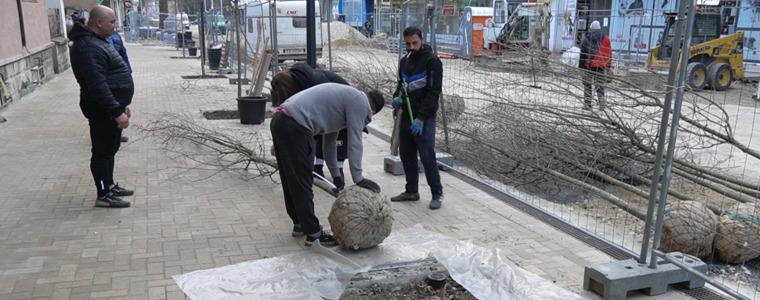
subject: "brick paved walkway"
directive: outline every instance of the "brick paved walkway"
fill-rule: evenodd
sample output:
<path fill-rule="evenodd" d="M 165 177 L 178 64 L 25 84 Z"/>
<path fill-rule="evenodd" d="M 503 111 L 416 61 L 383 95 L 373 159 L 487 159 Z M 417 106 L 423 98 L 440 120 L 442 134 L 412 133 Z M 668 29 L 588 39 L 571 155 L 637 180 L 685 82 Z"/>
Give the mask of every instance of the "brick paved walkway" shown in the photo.
<path fill-rule="evenodd" d="M 267 179 L 243 181 L 236 173 L 223 173 L 205 180 L 209 172 L 181 169 L 181 161 L 174 160 L 152 140 L 142 138 L 140 132 L 133 128 L 126 130 L 131 141 L 123 146 L 118 156 L 116 178 L 124 186 L 136 189 L 136 196 L 126 198 L 134 204 L 131 208 L 118 210 L 93 208 L 95 195 L 89 171 L 89 144 L 88 127 L 78 108 L 78 88 L 71 72 L 67 71 L 2 112 L 9 122 L 0 125 L 0 288 L 0 299 L 84 299 L 97 298 L 120 299 L 183 299 L 184 295 L 170 277 L 182 273 L 299 251 L 301 239 L 290 238 L 291 224 L 285 212 L 280 186 Z M 446 202 L 441 210 L 429 211 L 427 201 L 394 204 L 395 228 L 403 228 L 420 223 L 431 229 L 456 238 L 471 239 L 478 244 L 499 247 L 517 264 L 576 292 L 580 292 L 584 265 L 611 261 L 606 255 L 512 208 L 459 180 L 443 173 Z M 208 121 L 200 119 L 199 110 L 234 108 L 234 88 L 224 79 L 185 81 L 179 76 L 199 73 L 199 61 L 168 59 L 177 53 L 172 48 L 146 47 L 129 45 L 137 88 L 133 108 L 135 125 L 144 124 L 163 112 L 186 113 L 211 126 L 239 129 L 267 129 L 262 126 L 245 127 L 232 120 Z M 366 176 L 377 180 L 388 195 L 400 192 L 404 177 L 394 177 L 382 172 L 382 159 L 387 153 L 388 145 L 375 137 L 366 137 L 365 156 Z M 321 220 L 325 223 L 330 205 L 329 196 L 317 191 L 316 207 Z M 680 294 L 671 292 L 664 298 L 682 298 Z M 425 198 L 430 197 L 426 187 L 421 187 Z"/>

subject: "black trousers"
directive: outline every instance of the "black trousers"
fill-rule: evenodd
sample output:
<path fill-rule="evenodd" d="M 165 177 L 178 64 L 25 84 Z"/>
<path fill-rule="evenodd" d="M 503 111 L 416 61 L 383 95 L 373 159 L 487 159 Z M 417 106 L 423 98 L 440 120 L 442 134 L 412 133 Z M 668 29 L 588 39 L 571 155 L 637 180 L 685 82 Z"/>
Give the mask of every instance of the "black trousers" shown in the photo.
<path fill-rule="evenodd" d="M 417 158 L 418 154 L 424 169 L 427 182 L 431 190 L 432 197 L 437 198 L 443 195 L 443 191 L 439 171 L 437 164 L 435 150 L 435 142 L 436 122 L 435 118 L 429 118 L 425 120 L 421 136 L 414 136 L 410 129 L 411 121 L 407 114 L 403 115 L 400 123 L 399 140 L 399 152 L 406 178 L 406 182 L 405 191 L 409 193 L 418 193 L 418 183 L 419 179 Z"/>
<path fill-rule="evenodd" d="M 305 234 L 314 234 L 322 230 L 319 221 L 314 212 L 314 207 L 312 186 L 313 182 L 312 172 L 315 155 L 315 141 L 312 133 L 307 129 L 299 125 L 296 121 L 282 113 L 274 113 L 270 126 L 276 154 L 277 163 L 283 189 L 286 210 L 294 224 L 299 224 Z"/>
<path fill-rule="evenodd" d="M 115 156 L 119 149 L 121 142 L 122 129 L 119 129 L 115 121 L 105 118 L 89 118 L 90 136 L 92 145 L 91 154 L 90 167 L 97 190 L 98 197 L 101 197 L 110 192 L 110 185 L 114 184 L 113 176 L 115 160 Z"/>

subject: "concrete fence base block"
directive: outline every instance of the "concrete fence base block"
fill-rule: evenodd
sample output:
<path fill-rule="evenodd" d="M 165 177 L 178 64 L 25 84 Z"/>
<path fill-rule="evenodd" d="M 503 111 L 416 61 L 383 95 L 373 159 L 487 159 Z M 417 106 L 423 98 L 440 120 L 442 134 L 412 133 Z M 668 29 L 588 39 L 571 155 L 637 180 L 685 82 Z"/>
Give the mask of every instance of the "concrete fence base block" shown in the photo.
<path fill-rule="evenodd" d="M 585 268 L 583 285 L 584 289 L 589 290 L 600 295 L 606 300 L 626 299 L 628 292 L 640 290 L 650 296 L 666 293 L 669 285 L 678 284 L 685 284 L 690 289 L 702 287 L 705 283 L 702 279 L 666 261 L 660 261 L 655 269 L 649 268 L 649 264 L 640 264 L 632 259 L 617 261 Z M 707 272 L 707 265 L 699 259 L 679 252 L 671 252 L 668 256 L 700 272 Z"/>
<path fill-rule="evenodd" d="M 385 172 L 389 173 L 396 176 L 404 174 L 403 165 L 401 160 L 399 156 L 388 156 L 384 158 L 384 168 Z M 439 169 L 445 171 L 449 169 L 445 166 L 453 166 L 455 162 L 454 158 L 451 154 L 445 153 L 436 153 L 436 159 L 440 164 L 438 165 Z M 420 161 L 418 159 L 418 172 L 424 171 L 423 167 Z"/>

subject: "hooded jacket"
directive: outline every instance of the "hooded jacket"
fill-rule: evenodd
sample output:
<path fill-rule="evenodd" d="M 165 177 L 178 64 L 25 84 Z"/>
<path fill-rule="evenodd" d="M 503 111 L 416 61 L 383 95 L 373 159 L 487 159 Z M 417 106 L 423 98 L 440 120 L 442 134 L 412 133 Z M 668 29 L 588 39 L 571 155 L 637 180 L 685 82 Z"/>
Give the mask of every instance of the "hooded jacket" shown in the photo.
<path fill-rule="evenodd" d="M 581 52 L 580 56 L 579 67 L 583 69 L 591 69 L 593 70 L 610 68 L 610 66 L 612 55 L 610 39 L 600 31 L 591 31 L 585 36 L 581 46 Z"/>
<path fill-rule="evenodd" d="M 433 52 L 431 47 L 427 44 L 423 44 L 420 50 L 413 52 L 402 58 L 399 64 L 399 69 L 397 89 L 394 93 L 394 97 L 399 96 L 405 82 L 407 86 L 407 93 L 410 100 L 413 117 L 423 120 L 430 118 L 435 118 L 439 105 L 438 101 L 442 90 L 442 75 L 443 71 L 441 61 Z M 401 105 L 406 115 L 408 113 L 406 105 Z"/>
<path fill-rule="evenodd" d="M 68 36 L 73 43 L 70 49 L 70 56 L 73 73 L 80 87 L 80 108 L 87 119 L 98 119 L 107 118 L 112 120 L 121 115 L 131 102 L 134 91 L 133 80 L 129 68 L 117 51 L 110 45 L 106 39 L 99 36 L 86 27 L 80 24 L 75 24 Z"/>
<path fill-rule="evenodd" d="M 289 71 L 295 79 L 301 90 L 304 90 L 320 84 L 331 82 L 340 84 L 349 85 L 347 81 L 333 72 L 311 68 L 308 64 L 302 63 L 297 63 L 289 68 Z"/>

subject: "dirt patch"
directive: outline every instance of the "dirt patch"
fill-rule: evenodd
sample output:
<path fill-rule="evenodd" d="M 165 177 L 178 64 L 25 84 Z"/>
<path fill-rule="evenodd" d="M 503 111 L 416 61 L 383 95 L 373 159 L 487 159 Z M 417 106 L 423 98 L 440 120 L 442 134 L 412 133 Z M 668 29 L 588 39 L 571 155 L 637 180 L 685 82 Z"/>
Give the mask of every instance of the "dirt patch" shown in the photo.
<path fill-rule="evenodd" d="M 447 282 L 444 290 L 435 290 L 431 287 L 423 280 L 402 284 L 389 285 L 373 284 L 367 287 L 346 290 L 340 299 L 370 300 L 421 299 L 442 299 L 475 300 L 476 298 L 454 280 L 447 278 Z"/>
<path fill-rule="evenodd" d="M 353 276 L 347 288 L 339 299 L 346 300 L 377 300 L 446 299 L 453 299 L 472 300 L 477 299 L 449 276 L 448 271 L 433 258 L 422 260 L 398 263 L 384 266 L 380 266 L 366 272 L 357 274 Z M 428 275 L 434 273 L 444 274 L 446 278 L 445 288 L 437 290 L 431 287 L 426 280 Z"/>

